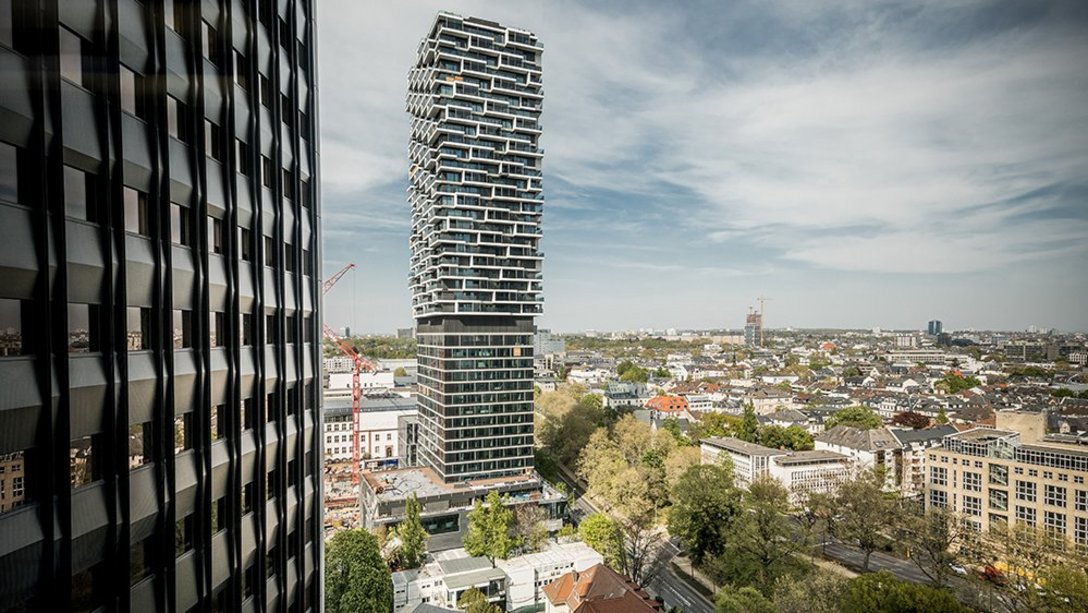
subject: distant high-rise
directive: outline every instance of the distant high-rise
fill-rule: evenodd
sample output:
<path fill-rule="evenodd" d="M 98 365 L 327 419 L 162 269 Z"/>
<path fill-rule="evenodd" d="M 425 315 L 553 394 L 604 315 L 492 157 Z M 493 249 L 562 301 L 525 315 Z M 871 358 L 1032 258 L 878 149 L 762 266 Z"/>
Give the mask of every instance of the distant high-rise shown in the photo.
<path fill-rule="evenodd" d="M 407 110 L 412 115 L 408 199 L 412 209 L 410 280 L 417 323 L 419 404 L 419 458 L 447 482 L 525 474 L 533 466 L 533 317 L 542 312 L 540 223 L 543 206 L 539 117 L 542 109 L 541 45 L 532 33 L 476 18 L 467 18 L 439 12 L 426 38 L 419 44 L 417 60 L 409 75 Z"/>
<path fill-rule="evenodd" d="M 762 314 L 755 312 L 749 312 L 746 317 L 746 321 L 744 331 L 745 344 L 749 346 L 757 346 L 761 344 L 762 330 Z"/>
<path fill-rule="evenodd" d="M 932 320 L 928 322 L 928 334 L 931 336 L 939 336 L 943 331 L 943 323 L 939 320 Z"/>
<path fill-rule="evenodd" d="M 8 0 L 0 12 L 0 306 L 0 611 L 317 611 L 321 609 L 322 486 L 318 371 L 320 363 L 317 187 L 315 26 L 312 0 L 144 1 Z"/>

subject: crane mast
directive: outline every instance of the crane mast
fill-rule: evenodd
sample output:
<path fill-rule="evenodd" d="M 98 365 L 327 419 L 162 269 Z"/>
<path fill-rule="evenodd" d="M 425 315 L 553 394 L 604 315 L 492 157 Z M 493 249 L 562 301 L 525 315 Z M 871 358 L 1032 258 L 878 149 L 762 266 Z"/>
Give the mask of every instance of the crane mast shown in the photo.
<path fill-rule="evenodd" d="M 375 365 L 361 357 L 351 344 L 337 335 L 329 325 L 323 324 L 323 336 L 330 341 L 347 357 L 353 361 L 352 376 L 352 485 L 357 485 L 359 481 L 360 467 L 360 411 L 361 393 L 360 372 L 364 370 L 368 371 L 375 371 Z M 354 263 L 349 263 L 331 277 L 322 283 L 322 294 L 326 295 L 346 273 L 357 267 Z"/>

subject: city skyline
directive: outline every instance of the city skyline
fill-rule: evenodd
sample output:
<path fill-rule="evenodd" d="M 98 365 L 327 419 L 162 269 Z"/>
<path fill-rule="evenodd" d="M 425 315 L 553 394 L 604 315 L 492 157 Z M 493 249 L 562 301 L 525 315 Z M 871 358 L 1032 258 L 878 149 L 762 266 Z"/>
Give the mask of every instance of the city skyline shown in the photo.
<path fill-rule="evenodd" d="M 775 297 L 767 306 L 767 327 L 921 328 L 935 316 L 951 328 L 1023 329 L 1030 325 L 1068 330 L 1088 328 L 1082 308 L 1088 289 L 1079 281 L 1088 262 L 1083 178 L 1088 162 L 1087 113 L 1078 102 L 1088 89 L 1083 65 L 1085 11 L 1064 3 L 1021 5 L 991 2 L 905 9 L 839 3 L 815 13 L 802 4 L 667 7 L 640 3 L 583 5 L 560 2 L 546 4 L 421 3 L 388 12 L 368 3 L 322 6 L 322 59 L 323 193 L 327 214 L 325 271 L 349 260 L 361 264 L 355 278 L 326 297 L 326 322 L 366 333 L 410 326 L 406 260 L 410 213 L 404 203 L 404 146 L 409 127 L 401 111 L 404 73 L 422 31 L 440 8 L 522 25 L 548 41 L 549 102 L 544 110 L 548 212 L 544 217 L 548 301 L 539 325 L 556 330 L 640 328 L 740 328 L 757 295 Z"/>

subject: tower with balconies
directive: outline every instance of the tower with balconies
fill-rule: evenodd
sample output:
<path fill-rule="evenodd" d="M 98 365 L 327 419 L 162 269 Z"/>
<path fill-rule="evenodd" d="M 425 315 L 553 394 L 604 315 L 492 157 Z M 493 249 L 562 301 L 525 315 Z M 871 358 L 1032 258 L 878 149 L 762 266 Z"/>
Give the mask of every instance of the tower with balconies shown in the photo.
<path fill-rule="evenodd" d="M 439 12 L 426 38 L 421 41 L 408 80 L 407 110 L 411 117 L 408 201 L 412 210 L 410 278 L 417 329 L 419 371 L 419 458 L 448 482 L 511 476 L 531 471 L 533 463 L 533 318 L 542 311 L 540 224 L 543 205 L 539 116 L 542 108 L 541 45 L 533 33 L 494 22 Z"/>

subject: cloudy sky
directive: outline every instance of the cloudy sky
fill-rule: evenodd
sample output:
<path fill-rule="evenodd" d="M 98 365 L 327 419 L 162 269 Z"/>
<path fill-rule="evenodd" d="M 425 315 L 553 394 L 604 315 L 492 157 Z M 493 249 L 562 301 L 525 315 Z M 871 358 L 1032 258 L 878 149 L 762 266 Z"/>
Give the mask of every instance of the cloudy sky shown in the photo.
<path fill-rule="evenodd" d="M 921 328 L 934 317 L 950 328 L 1021 329 L 1033 324 L 1068 330 L 1088 330 L 1088 6 L 1085 2 L 813 0 L 536 2 L 324 0 L 318 7 L 325 275 L 350 261 L 360 264 L 326 299 L 326 322 L 360 331 L 389 331 L 412 324 L 407 280 L 409 212 L 405 197 L 409 119 L 403 108 L 407 73 L 419 41 L 440 9 L 534 30 L 544 44 L 545 313 L 538 324 L 558 330 L 743 326 L 743 315 L 759 295 L 767 296 L 767 326 Z"/>

